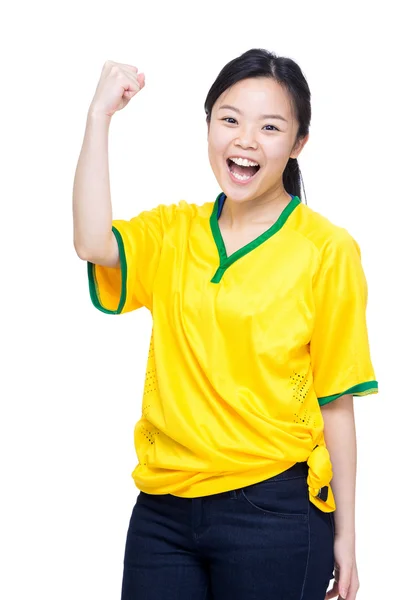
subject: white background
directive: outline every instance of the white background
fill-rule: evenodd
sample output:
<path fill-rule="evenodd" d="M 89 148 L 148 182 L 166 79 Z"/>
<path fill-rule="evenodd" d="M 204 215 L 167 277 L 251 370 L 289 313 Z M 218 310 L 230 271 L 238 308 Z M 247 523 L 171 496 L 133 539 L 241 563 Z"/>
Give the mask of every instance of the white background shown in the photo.
<path fill-rule="evenodd" d="M 147 309 L 116 317 L 95 310 L 88 295 L 87 268 L 74 252 L 72 238 L 72 187 L 88 110 L 105 60 L 133 64 L 146 74 L 146 87 L 112 120 L 110 130 L 110 173 L 114 218 L 130 218 L 146 208 L 185 200 L 199 204 L 216 199 L 219 189 L 208 162 L 204 102 L 207 92 L 224 64 L 250 48 L 261 47 L 292 58 L 301 66 L 312 92 L 311 138 L 299 158 L 309 205 L 349 231 L 360 244 L 369 288 L 368 320 L 372 357 L 381 393 L 355 400 L 358 440 L 357 556 L 361 587 L 358 600 L 411 598 L 416 594 L 416 496 L 412 492 L 416 461 L 417 401 L 416 182 L 416 39 L 411 2 L 275 2 L 158 2 L 56 2 L 17 3 L 1 17 L 1 217 L 1 393 L 0 597 L 5 599 L 80 600 L 117 600 L 120 596 L 126 530 L 138 491 L 130 475 L 136 464 L 132 430 L 140 415 L 151 319 Z"/>

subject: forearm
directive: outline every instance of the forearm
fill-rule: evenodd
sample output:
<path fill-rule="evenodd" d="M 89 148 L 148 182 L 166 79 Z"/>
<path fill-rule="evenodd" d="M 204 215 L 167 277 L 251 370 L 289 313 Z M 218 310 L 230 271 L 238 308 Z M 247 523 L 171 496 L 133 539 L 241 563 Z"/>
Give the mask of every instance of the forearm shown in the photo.
<path fill-rule="evenodd" d="M 324 437 L 331 459 L 333 470 L 333 477 L 331 483 L 336 503 L 335 520 L 336 534 L 355 539 L 355 503 L 356 481 L 357 451 L 353 399 L 353 395 L 345 395 L 321 407 L 322 414 L 324 421 Z"/>
<path fill-rule="evenodd" d="M 103 255 L 112 242 L 112 213 L 109 174 L 108 145 L 110 118 L 89 113 L 83 143 L 78 162 L 74 179 L 73 196 L 74 246 L 80 257 L 85 259 Z"/>

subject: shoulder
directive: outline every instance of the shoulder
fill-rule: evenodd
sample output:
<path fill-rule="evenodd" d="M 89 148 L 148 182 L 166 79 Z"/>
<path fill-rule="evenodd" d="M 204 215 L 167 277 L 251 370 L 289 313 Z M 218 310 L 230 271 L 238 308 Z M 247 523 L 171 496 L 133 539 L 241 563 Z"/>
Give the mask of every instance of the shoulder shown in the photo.
<path fill-rule="evenodd" d="M 345 227 L 334 223 L 324 216 L 305 205 L 301 204 L 299 229 L 315 248 L 316 257 L 313 278 L 313 285 L 324 293 L 338 301 L 350 302 L 356 294 L 367 298 L 367 285 L 361 261 L 361 254 L 359 244 Z"/>
<path fill-rule="evenodd" d="M 360 249 L 358 243 L 346 228 L 333 222 L 322 214 L 301 203 L 298 207 L 296 218 L 294 221 L 294 227 L 300 235 L 304 236 L 316 249 L 320 261 L 337 254 L 346 253 L 351 254 L 354 252 L 360 255 Z"/>
<path fill-rule="evenodd" d="M 115 228 L 126 231 L 142 231 L 161 236 L 174 228 L 183 230 L 187 228 L 194 219 L 208 215 L 209 217 L 215 203 L 210 202 L 200 205 L 190 203 L 185 200 L 181 200 L 173 203 L 161 203 L 142 210 L 134 216 L 128 219 L 117 218 L 112 221 Z"/>
<path fill-rule="evenodd" d="M 151 218 L 151 214 L 160 219 L 163 230 L 168 230 L 171 226 L 189 223 L 196 219 L 210 217 L 215 202 L 208 202 L 201 204 L 191 203 L 181 198 L 180 202 L 168 204 L 158 204 L 155 208 L 141 213 L 145 216 L 149 215 Z"/>

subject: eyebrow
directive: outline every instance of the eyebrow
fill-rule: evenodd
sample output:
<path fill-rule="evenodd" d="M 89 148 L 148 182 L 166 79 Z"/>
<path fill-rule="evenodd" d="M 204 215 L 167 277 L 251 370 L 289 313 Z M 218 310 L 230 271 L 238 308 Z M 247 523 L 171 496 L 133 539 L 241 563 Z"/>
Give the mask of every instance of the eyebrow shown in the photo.
<path fill-rule="evenodd" d="M 261 119 L 275 119 L 282 120 L 287 123 L 286 119 L 280 115 L 276 114 L 263 114 L 265 115 L 261 115 Z M 232 110 L 236 112 L 242 116 L 242 112 L 238 109 L 230 105 L 223 105 L 219 107 L 219 110 L 223 109 L 227 109 Z"/>

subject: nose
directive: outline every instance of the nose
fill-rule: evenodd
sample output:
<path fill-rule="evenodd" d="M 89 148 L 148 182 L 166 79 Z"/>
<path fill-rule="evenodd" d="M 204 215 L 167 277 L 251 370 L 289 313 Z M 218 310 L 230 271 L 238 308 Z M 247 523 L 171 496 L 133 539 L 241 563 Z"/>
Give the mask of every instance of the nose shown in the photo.
<path fill-rule="evenodd" d="M 259 146 L 256 140 L 252 128 L 241 128 L 239 135 L 235 141 L 235 146 L 239 146 L 243 148 L 253 148 L 255 149 Z"/>

